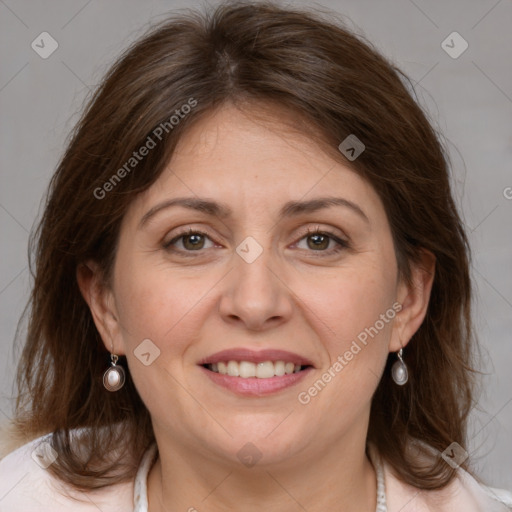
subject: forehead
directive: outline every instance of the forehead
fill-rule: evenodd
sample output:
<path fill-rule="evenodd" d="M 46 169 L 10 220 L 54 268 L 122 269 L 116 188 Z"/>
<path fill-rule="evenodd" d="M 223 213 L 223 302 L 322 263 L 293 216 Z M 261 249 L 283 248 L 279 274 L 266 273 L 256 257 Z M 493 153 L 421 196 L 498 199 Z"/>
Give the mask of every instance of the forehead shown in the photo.
<path fill-rule="evenodd" d="M 248 165 L 252 162 L 262 168 L 271 167 L 275 169 L 280 167 L 279 163 L 291 170 L 286 163 L 290 161 L 297 162 L 306 160 L 315 168 L 333 164 L 332 158 L 327 157 L 312 138 L 306 134 L 305 129 L 313 133 L 314 127 L 304 128 L 305 121 L 300 115 L 281 108 L 275 111 L 270 111 L 270 106 L 257 103 L 252 103 L 240 108 L 229 103 L 211 112 L 198 122 L 191 126 L 179 140 L 171 162 L 174 166 L 182 158 L 202 160 L 210 158 L 213 165 L 216 161 L 226 162 L 235 158 L 239 161 L 243 161 Z"/>
<path fill-rule="evenodd" d="M 206 197 L 233 204 L 233 209 L 250 208 L 254 211 L 263 213 L 282 211 L 283 204 L 293 200 L 305 200 L 328 196 L 342 196 L 349 201 L 370 203 L 365 207 L 380 215 L 383 211 L 379 198 L 369 183 L 348 166 L 328 155 L 314 139 L 290 126 L 290 119 L 285 120 L 276 113 L 272 116 L 263 115 L 254 108 L 241 110 L 231 105 L 226 105 L 206 116 L 191 126 L 182 136 L 166 169 L 154 184 L 138 199 L 136 208 L 139 214 L 156 202 L 175 197 L 191 196 Z"/>

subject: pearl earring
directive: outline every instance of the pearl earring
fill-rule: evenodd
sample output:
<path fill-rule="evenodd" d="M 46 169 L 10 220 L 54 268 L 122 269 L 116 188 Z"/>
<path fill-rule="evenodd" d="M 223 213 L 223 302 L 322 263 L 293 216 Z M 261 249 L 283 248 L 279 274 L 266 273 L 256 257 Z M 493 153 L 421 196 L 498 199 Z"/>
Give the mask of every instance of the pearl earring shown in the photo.
<path fill-rule="evenodd" d="M 109 391 L 117 391 L 122 388 L 125 382 L 125 372 L 123 367 L 116 365 L 119 357 L 111 352 L 111 367 L 106 370 L 103 377 L 103 383 L 105 388 Z"/>
<path fill-rule="evenodd" d="M 393 379 L 396 384 L 401 386 L 405 384 L 408 380 L 408 372 L 407 367 L 402 358 L 403 350 L 401 347 L 397 355 L 399 360 L 394 363 L 392 367 L 392 371 L 391 371 Z"/>

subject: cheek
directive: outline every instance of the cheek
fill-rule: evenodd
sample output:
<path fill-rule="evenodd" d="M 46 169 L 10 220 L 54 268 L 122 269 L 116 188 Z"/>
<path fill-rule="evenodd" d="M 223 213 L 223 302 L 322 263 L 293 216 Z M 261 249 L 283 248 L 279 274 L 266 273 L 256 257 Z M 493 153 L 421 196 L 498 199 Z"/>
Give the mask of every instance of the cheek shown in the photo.
<path fill-rule="evenodd" d="M 389 329 L 390 323 L 380 321 L 380 315 L 384 314 L 391 308 L 394 301 L 395 291 L 392 281 L 386 274 L 385 269 L 365 267 L 360 270 L 350 269 L 343 270 L 335 280 L 330 279 L 322 294 L 315 294 L 309 299 L 315 304 L 314 308 L 329 327 L 332 344 L 341 348 L 377 322 L 377 329 L 386 333 Z M 390 315 L 394 316 L 391 311 L 386 318 L 387 321 Z"/>
<path fill-rule="evenodd" d="M 119 275 L 129 276 L 119 285 L 117 298 L 119 319 L 122 326 L 122 336 L 131 376 L 141 397 L 149 410 L 162 412 L 170 407 L 177 411 L 181 411 L 182 418 L 189 414 L 180 401 L 183 394 L 181 384 L 185 382 L 182 361 L 187 358 L 184 354 L 196 342 L 202 322 L 199 317 L 204 314 L 204 308 L 207 301 L 206 294 L 213 285 L 209 280 L 180 278 L 175 269 L 165 269 L 153 266 L 136 271 L 128 267 L 120 268 Z"/>
<path fill-rule="evenodd" d="M 130 277 L 119 289 L 119 312 L 124 329 L 123 335 L 130 345 L 136 343 L 145 338 L 150 338 L 158 345 L 163 345 L 166 340 L 172 339 L 174 347 L 177 334 L 181 332 L 186 322 L 186 316 L 191 313 L 204 293 L 199 287 L 198 283 L 190 283 L 171 276 L 167 273 L 150 271 L 138 274 L 131 272 Z"/>
<path fill-rule="evenodd" d="M 367 405 L 378 383 L 387 357 L 389 341 L 396 312 L 392 307 L 395 301 L 394 273 L 388 271 L 386 265 L 363 265 L 340 270 L 335 278 L 326 280 L 322 292 L 308 293 L 308 305 L 316 315 L 315 325 L 317 333 L 321 330 L 324 334 L 322 340 L 328 358 L 318 377 L 326 384 L 319 383 L 311 392 L 322 396 L 319 401 L 341 411 L 349 409 L 356 411 Z"/>
<path fill-rule="evenodd" d="M 148 339 L 157 347 L 160 353 L 158 362 L 160 366 L 165 365 L 175 368 L 176 361 L 180 361 L 185 351 L 198 341 L 200 330 L 206 319 L 208 308 L 211 309 L 210 296 L 215 293 L 215 287 L 222 275 L 215 271 L 190 272 L 190 269 L 181 269 L 175 266 L 142 262 L 134 257 L 132 261 L 128 260 L 120 261 L 117 268 L 119 279 L 116 294 L 116 300 L 124 345 L 128 356 L 134 353 L 143 340 Z"/>

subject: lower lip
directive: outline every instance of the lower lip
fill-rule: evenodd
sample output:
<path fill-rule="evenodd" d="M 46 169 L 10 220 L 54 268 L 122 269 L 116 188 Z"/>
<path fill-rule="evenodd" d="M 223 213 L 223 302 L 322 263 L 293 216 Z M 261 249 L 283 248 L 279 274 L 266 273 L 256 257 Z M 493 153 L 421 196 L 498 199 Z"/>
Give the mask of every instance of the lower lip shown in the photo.
<path fill-rule="evenodd" d="M 309 367 L 299 372 L 290 374 L 286 374 L 282 376 L 276 376 L 269 378 L 247 378 L 235 377 L 214 372 L 201 366 L 200 367 L 213 382 L 233 392 L 243 396 L 263 396 L 271 394 L 293 386 L 302 380 L 313 368 Z"/>

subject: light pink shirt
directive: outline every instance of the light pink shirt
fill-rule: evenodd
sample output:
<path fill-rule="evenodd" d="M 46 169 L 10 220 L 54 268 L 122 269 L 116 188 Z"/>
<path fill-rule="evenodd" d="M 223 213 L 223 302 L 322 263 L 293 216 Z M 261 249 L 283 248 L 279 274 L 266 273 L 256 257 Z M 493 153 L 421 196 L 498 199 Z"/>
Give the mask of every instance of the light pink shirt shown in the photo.
<path fill-rule="evenodd" d="M 146 476 L 150 465 L 139 469 L 137 486 L 136 479 L 96 491 L 81 493 L 73 490 L 53 477 L 43 466 L 47 464 L 47 460 L 39 458 L 34 449 L 40 444 L 44 436 L 24 445 L 9 454 L 0 461 L 0 512 L 99 512 L 130 512 L 134 510 L 134 495 L 145 491 Z M 457 477 L 445 489 L 434 491 L 423 491 L 402 482 L 394 475 L 390 466 L 381 459 L 373 449 L 370 453 L 373 464 L 381 466 L 383 470 L 387 508 L 387 512 L 511 512 L 512 508 L 512 493 L 504 490 L 492 488 L 481 485 L 462 468 L 457 468 Z"/>

